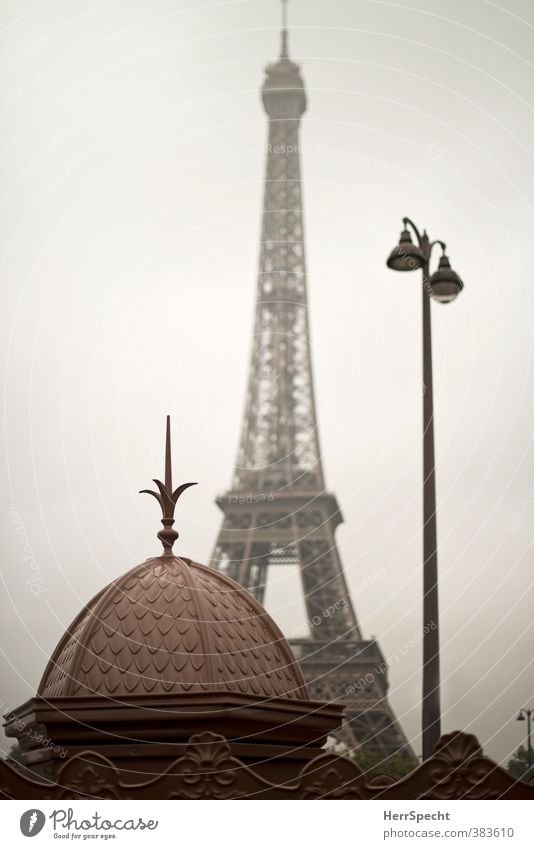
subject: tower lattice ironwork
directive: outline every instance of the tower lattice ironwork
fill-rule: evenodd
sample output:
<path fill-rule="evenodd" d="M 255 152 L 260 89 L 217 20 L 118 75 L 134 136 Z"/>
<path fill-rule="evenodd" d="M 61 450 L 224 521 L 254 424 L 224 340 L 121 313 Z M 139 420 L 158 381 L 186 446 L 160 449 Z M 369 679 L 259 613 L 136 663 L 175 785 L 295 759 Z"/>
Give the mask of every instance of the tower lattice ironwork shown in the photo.
<path fill-rule="evenodd" d="M 262 603 L 269 570 L 283 564 L 299 566 L 310 636 L 291 641 L 303 669 L 313 699 L 345 702 L 347 719 L 340 736 L 352 747 L 363 744 L 387 754 L 413 754 L 387 700 L 387 666 L 376 641 L 362 639 L 334 537 L 336 527 L 343 520 L 335 497 L 325 489 L 318 434 L 311 365 L 298 126 L 307 106 L 305 89 L 299 66 L 289 59 L 287 29 L 283 26 L 280 59 L 267 67 L 261 96 L 269 121 L 260 257 L 253 341 L 244 416 L 237 461 L 231 489 L 216 500 L 225 515 L 211 562 L 246 587 Z"/>

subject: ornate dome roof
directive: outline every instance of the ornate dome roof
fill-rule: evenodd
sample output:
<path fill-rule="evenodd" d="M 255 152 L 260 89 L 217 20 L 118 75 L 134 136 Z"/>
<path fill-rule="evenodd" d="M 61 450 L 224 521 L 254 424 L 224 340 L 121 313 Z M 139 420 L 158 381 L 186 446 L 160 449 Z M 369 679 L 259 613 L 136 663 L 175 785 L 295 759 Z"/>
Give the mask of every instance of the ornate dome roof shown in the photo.
<path fill-rule="evenodd" d="M 44 673 L 37 694 L 46 699 L 96 695 L 116 698 L 215 691 L 271 698 L 308 699 L 307 689 L 299 666 L 284 636 L 266 611 L 243 587 L 216 570 L 169 554 L 144 561 L 100 591 L 79 614 L 60 641 Z"/>

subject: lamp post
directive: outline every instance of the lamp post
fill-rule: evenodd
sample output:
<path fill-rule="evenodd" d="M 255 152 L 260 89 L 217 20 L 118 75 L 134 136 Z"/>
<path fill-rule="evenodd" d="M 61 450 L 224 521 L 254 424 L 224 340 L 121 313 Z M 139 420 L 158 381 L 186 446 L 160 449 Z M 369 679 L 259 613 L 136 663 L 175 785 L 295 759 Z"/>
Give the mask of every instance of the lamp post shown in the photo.
<path fill-rule="evenodd" d="M 534 713 L 534 709 L 521 709 L 517 717 L 517 721 L 523 721 L 527 720 L 527 752 L 528 764 L 529 770 L 532 765 L 532 754 L 531 731 L 531 718 Z"/>
<path fill-rule="evenodd" d="M 454 300 L 464 286 L 460 278 L 452 269 L 447 256 L 445 243 L 439 240 L 431 241 L 425 230 L 422 234 L 409 218 L 403 218 L 404 227 L 398 244 L 389 255 L 386 266 L 397 271 L 422 270 L 423 366 L 423 686 L 422 709 L 422 755 L 424 760 L 430 757 L 441 735 L 439 647 L 439 626 L 436 516 L 432 363 L 430 297 L 442 303 L 448 303 Z M 437 270 L 430 276 L 430 262 L 432 251 L 437 244 L 442 250 Z M 412 240 L 410 228 L 416 237 L 416 245 Z"/>

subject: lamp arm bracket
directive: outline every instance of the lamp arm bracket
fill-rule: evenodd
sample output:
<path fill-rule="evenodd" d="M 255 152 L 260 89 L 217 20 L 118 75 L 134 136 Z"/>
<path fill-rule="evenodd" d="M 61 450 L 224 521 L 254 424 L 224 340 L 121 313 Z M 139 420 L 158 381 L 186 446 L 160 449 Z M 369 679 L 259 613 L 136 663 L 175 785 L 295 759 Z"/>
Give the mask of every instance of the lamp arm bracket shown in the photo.
<path fill-rule="evenodd" d="M 446 252 L 446 243 L 440 240 L 435 240 L 430 243 L 429 247 L 430 253 L 435 245 L 439 245 L 444 253 Z"/>
<path fill-rule="evenodd" d="M 413 221 L 409 217 L 404 217 L 403 222 L 405 229 L 409 224 L 412 229 L 417 239 L 419 246 L 421 246 L 422 242 L 422 238 L 420 233 L 417 227 Z"/>

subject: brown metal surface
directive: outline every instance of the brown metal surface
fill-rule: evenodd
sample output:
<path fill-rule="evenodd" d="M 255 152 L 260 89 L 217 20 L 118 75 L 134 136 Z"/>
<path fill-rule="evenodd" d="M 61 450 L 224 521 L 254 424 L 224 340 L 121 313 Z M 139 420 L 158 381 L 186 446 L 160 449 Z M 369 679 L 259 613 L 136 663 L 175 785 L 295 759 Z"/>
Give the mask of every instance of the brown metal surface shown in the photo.
<path fill-rule="evenodd" d="M 150 494 L 157 500 L 161 508 L 163 529 L 157 535 L 163 546 L 165 556 L 172 556 L 172 548 L 180 534 L 173 528 L 174 522 L 174 514 L 177 502 L 183 492 L 191 486 L 196 486 L 195 482 L 184 483 L 173 491 L 172 476 L 171 436 L 170 427 L 170 416 L 167 416 L 166 423 L 165 475 L 165 484 L 157 479 L 153 479 L 158 488 L 158 492 L 150 490 L 142 490 L 141 494 Z"/>
<path fill-rule="evenodd" d="M 289 771 L 295 774 L 308 762 L 318 755 L 331 732 L 340 725 L 343 706 L 291 699 L 265 699 L 213 691 L 188 695 L 130 697 L 126 700 L 95 697 L 45 700 L 38 698 L 31 699 L 6 718 L 6 734 L 17 737 L 26 768 L 37 779 L 54 780 L 65 761 L 82 754 L 86 750 L 113 760 L 115 766 L 128 772 L 131 784 L 146 776 L 157 776 L 165 772 L 183 755 L 192 736 L 208 732 L 223 735 L 233 756 L 254 767 L 260 776 L 275 781 Z"/>
<path fill-rule="evenodd" d="M 146 560 L 99 592 L 73 622 L 56 648 L 39 685 L 38 694 L 44 698 L 96 695 L 113 697 L 152 694 L 175 694 L 214 690 L 271 698 L 307 699 L 308 695 L 302 674 L 286 640 L 270 616 L 238 583 L 208 567 L 183 558 L 163 556 Z"/>
<path fill-rule="evenodd" d="M 149 559 L 107 586 L 84 608 L 60 641 L 43 675 L 37 696 L 6 715 L 6 735 L 18 739 L 26 774 L 55 782 L 65 760 L 71 762 L 90 748 L 93 757 L 113 758 L 114 771 L 126 770 L 130 778 L 150 775 L 156 779 L 181 758 L 192 735 L 206 733 L 223 735 L 229 754 L 257 767 L 262 780 L 270 781 L 296 770 L 316 756 L 332 731 L 340 727 L 343 705 L 310 701 L 303 675 L 286 639 L 266 611 L 238 582 L 208 567 L 170 554 L 171 538 L 164 538 L 164 555 Z M 167 419 L 165 484 L 158 485 L 164 518 L 172 518 L 175 502 L 171 481 L 170 427 Z"/>
<path fill-rule="evenodd" d="M 472 735 L 455 732 L 442 738 L 432 757 L 399 782 L 384 774 L 368 781 L 354 761 L 336 754 L 322 753 L 302 766 L 280 764 L 276 780 L 266 778 L 257 769 L 234 755 L 226 739 L 217 733 L 205 732 L 191 737 L 181 757 L 173 761 L 166 770 L 156 776 L 143 776 L 138 782 L 128 768 L 121 768 L 111 759 L 88 749 L 63 762 L 54 781 L 32 780 L 14 766 L 0 760 L 0 792 L 3 798 L 29 799 L 311 799 L 393 800 L 398 799 L 453 800 L 487 800 L 510 799 L 534 800 L 534 786 L 515 779 L 483 754 L 478 741 Z"/>

